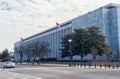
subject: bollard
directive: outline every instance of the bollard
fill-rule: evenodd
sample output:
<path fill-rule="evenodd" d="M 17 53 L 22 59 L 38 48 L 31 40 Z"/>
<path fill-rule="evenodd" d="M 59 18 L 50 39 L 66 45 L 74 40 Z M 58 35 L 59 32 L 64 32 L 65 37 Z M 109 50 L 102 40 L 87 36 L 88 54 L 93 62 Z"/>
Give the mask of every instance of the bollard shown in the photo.
<path fill-rule="evenodd" d="M 86 63 L 84 63 L 84 69 L 86 67 Z"/>
<path fill-rule="evenodd" d="M 104 65 L 105 67 L 106 70 L 106 64 Z"/>
<path fill-rule="evenodd" d="M 86 67 L 88 67 L 88 63 L 86 63 Z"/>
<path fill-rule="evenodd" d="M 95 69 L 96 67 L 96 62 L 94 65 Z"/>
<path fill-rule="evenodd" d="M 78 67 L 80 67 L 78 63 L 77 66 Z"/>
<path fill-rule="evenodd" d="M 100 62 L 100 70 L 102 68 L 102 64 Z"/>
<path fill-rule="evenodd" d="M 80 63 L 81 68 L 82 67 L 82 63 Z"/>
<path fill-rule="evenodd" d="M 90 64 L 89 62 L 89 69 L 91 65 Z"/>
<path fill-rule="evenodd" d="M 77 64 L 75 64 L 75 67 L 77 67 Z"/>
<path fill-rule="evenodd" d="M 108 67 L 109 68 L 112 66 L 109 64 Z"/>
<path fill-rule="evenodd" d="M 73 63 L 74 68 L 76 65 L 76 63 Z"/>
<path fill-rule="evenodd" d="M 73 62 L 72 66 L 73 68 L 75 64 Z"/>
<path fill-rule="evenodd" d="M 73 62 L 72 66 L 74 67 L 75 65 Z"/>
<path fill-rule="evenodd" d="M 76 63 L 76 67 L 79 67 L 78 63 L 77 65 Z"/>
<path fill-rule="evenodd" d="M 119 67 L 117 63 L 117 65 L 117 70 Z"/>
<path fill-rule="evenodd" d="M 115 64 L 113 62 L 112 68 L 115 69 Z"/>

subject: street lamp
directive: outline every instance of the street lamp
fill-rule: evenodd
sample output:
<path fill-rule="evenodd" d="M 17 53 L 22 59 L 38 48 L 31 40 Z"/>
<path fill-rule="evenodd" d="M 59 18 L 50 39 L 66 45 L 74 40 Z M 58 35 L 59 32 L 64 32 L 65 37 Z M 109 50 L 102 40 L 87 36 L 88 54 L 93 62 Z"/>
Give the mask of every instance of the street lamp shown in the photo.
<path fill-rule="evenodd" d="M 71 61 L 69 65 L 70 66 L 72 66 L 72 49 L 71 51 L 72 47 L 72 44 L 71 46 L 72 40 L 73 39 L 69 39 L 68 41 L 69 43 L 69 47 L 70 57 L 70 61 Z"/>

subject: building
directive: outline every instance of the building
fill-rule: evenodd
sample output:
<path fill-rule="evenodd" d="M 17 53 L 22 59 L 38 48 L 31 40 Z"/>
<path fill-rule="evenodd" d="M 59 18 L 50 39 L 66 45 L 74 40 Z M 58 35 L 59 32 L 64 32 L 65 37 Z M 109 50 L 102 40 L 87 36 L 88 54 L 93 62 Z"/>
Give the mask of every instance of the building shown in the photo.
<path fill-rule="evenodd" d="M 60 52 L 62 52 L 58 50 L 61 48 L 60 42 L 61 40 L 60 38 L 64 36 L 66 34 L 74 32 L 74 29 L 79 28 L 85 28 L 93 26 L 96 26 L 100 28 L 102 35 L 103 33 L 106 37 L 106 43 L 110 46 L 110 50 L 111 52 L 116 51 L 120 51 L 120 5 L 118 4 L 110 3 L 112 4 L 109 4 L 105 6 L 99 8 L 93 11 L 89 12 L 88 13 L 77 17 L 73 19 L 68 21 L 61 24 L 61 28 L 57 29 L 56 27 L 51 28 L 47 30 L 34 35 L 29 37 L 25 39 L 24 39 L 24 43 L 28 43 L 32 42 L 34 40 L 39 40 L 43 41 L 42 40 L 46 41 L 50 44 L 49 48 L 52 50 L 49 52 L 47 57 L 50 58 L 57 58 L 57 60 L 61 60 L 62 58 L 60 56 Z M 15 43 L 15 48 L 16 46 L 25 45 L 21 43 L 23 43 L 23 42 L 19 41 Z M 66 59 L 68 58 L 63 58 Z M 16 58 L 16 55 L 15 56 Z"/>

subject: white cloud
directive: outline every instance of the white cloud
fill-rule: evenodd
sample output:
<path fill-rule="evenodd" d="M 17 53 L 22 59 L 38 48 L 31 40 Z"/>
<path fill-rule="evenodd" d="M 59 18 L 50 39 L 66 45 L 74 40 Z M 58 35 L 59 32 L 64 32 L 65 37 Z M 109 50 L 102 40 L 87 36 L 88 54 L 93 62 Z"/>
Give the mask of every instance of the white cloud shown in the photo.
<path fill-rule="evenodd" d="M 120 0 L 0 0 L 0 37 L 1 35 L 0 42 L 0 50 L 2 50 L 5 48 L 9 48 L 7 49 L 13 50 L 14 42 L 18 41 L 21 37 L 25 38 L 39 32 L 51 27 L 55 26 L 55 22 L 57 21 L 57 22 L 61 23 L 68 20 L 78 16 L 87 12 L 95 9 L 102 6 L 113 2 L 120 3 Z"/>

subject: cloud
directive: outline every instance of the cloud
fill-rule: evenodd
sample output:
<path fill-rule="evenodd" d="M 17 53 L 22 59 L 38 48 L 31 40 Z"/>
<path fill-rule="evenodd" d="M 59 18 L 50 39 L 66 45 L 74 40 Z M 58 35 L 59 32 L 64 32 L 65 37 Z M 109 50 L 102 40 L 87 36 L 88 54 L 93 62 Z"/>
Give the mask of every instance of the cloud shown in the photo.
<path fill-rule="evenodd" d="M 102 6 L 112 2 L 114 2 L 114 0 L 0 0 L 0 37 L 1 35 L 0 42 L 1 47 L 0 51 L 1 50 L 5 48 L 9 48 L 7 49 L 13 50 L 13 46 L 15 42 L 19 40 L 21 37 L 25 38 L 39 32 L 49 28 L 55 26 L 56 21 L 57 22 L 61 23 L 68 20 L 83 14 L 95 9 Z M 120 0 L 116 1 L 116 3 L 120 3 Z"/>

